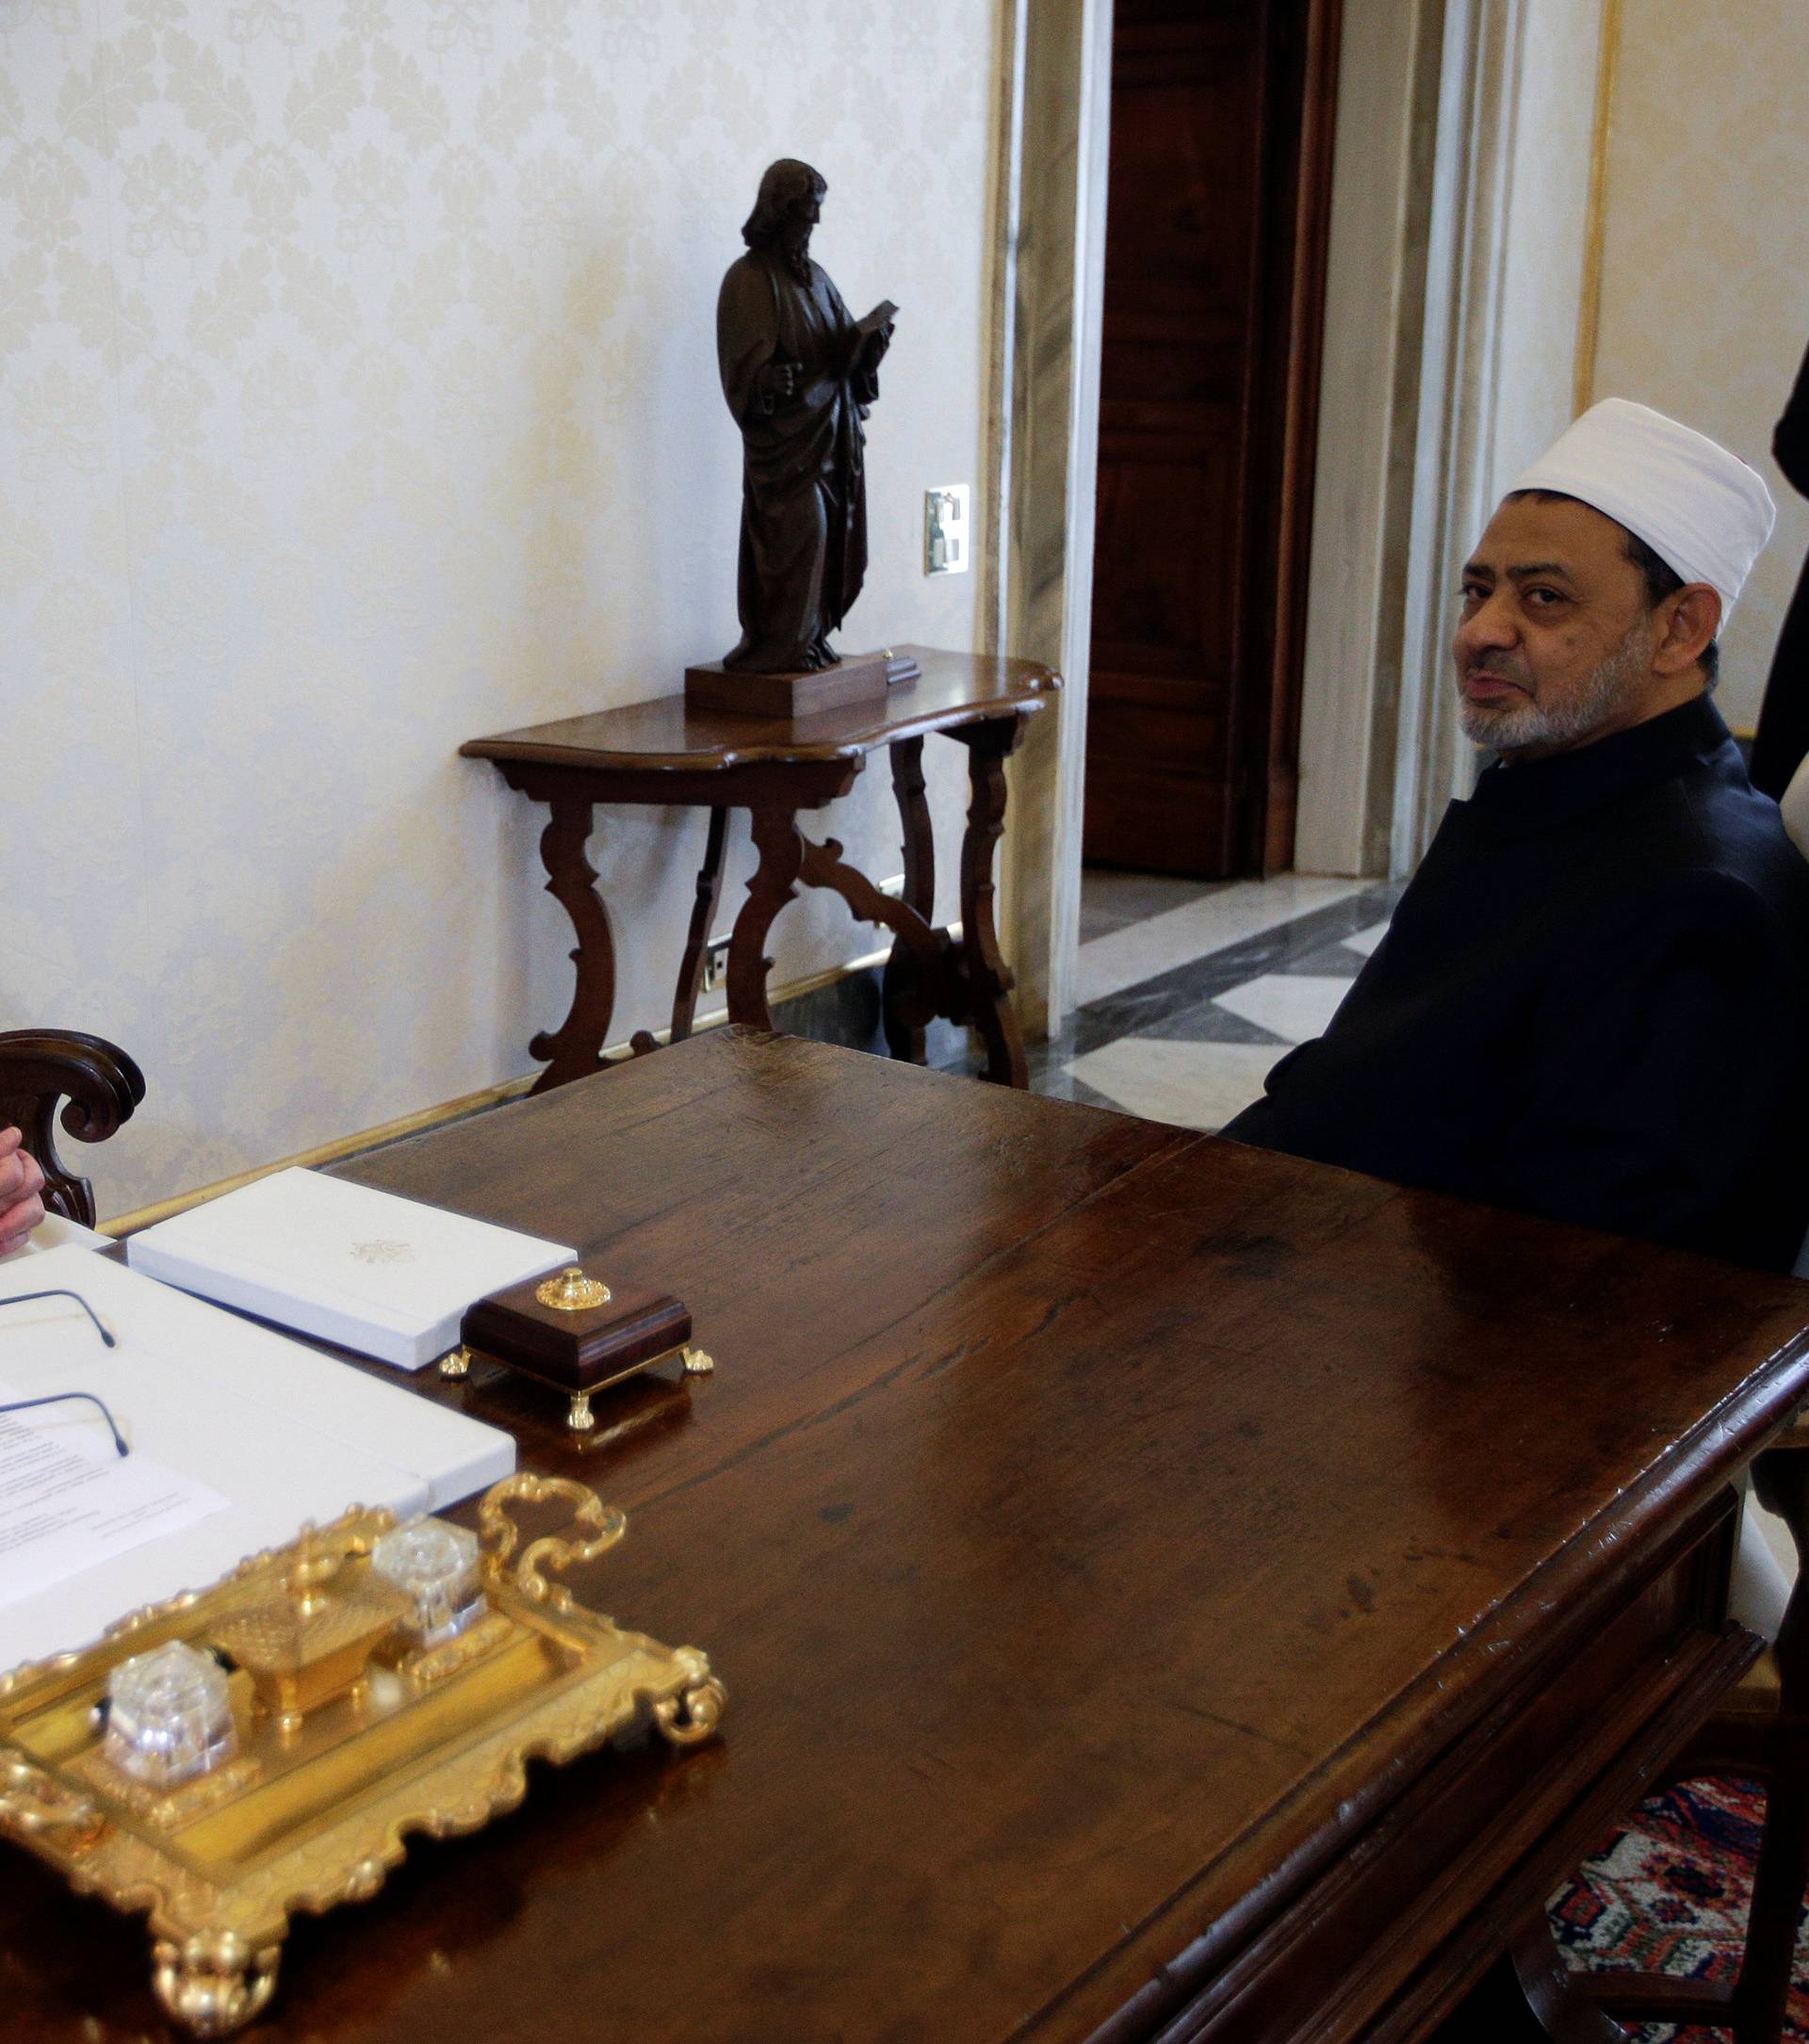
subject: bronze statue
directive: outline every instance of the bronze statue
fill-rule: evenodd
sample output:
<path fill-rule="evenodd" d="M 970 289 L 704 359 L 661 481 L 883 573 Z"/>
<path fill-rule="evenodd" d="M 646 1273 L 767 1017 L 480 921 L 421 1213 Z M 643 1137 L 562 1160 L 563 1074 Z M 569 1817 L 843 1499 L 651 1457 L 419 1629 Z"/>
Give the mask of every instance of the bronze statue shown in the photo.
<path fill-rule="evenodd" d="M 723 667 L 764 674 L 824 669 L 839 661 L 828 641 L 861 591 L 867 560 L 862 420 L 878 395 L 877 371 L 891 336 L 895 306 L 885 302 L 863 321 L 854 321 L 834 284 L 807 251 L 827 184 L 808 164 L 783 158 L 768 167 L 742 235 L 748 249 L 725 276 L 718 304 L 719 365 L 725 397 L 743 437 L 744 465 L 738 583 L 741 639 Z"/>

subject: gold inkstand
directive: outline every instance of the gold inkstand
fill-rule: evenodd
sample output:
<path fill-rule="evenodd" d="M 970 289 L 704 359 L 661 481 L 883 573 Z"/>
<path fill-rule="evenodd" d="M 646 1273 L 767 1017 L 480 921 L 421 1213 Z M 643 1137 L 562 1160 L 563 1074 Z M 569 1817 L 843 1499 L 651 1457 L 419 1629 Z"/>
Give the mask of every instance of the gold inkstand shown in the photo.
<path fill-rule="evenodd" d="M 479 1530 L 360 1509 L 242 1565 L 214 1586 L 128 1616 L 93 1646 L 0 1677 L 0 1831 L 57 1870 L 76 1890 L 149 1917 L 155 1990 L 169 2015 L 201 2037 L 223 2036 L 253 2019 L 270 1999 L 290 1916 L 373 1896 L 416 1832 L 440 1838 L 468 1832 L 522 1801 L 530 1757 L 559 1763 L 647 1724 L 680 1747 L 712 1735 L 726 1697 L 701 1650 L 663 1646 L 582 1606 L 546 1572 L 595 1562 L 623 1535 L 625 1517 L 575 1481 L 521 1472 L 492 1487 L 479 1506 Z M 570 1523 L 525 1546 L 513 1507 L 562 1503 Z"/>

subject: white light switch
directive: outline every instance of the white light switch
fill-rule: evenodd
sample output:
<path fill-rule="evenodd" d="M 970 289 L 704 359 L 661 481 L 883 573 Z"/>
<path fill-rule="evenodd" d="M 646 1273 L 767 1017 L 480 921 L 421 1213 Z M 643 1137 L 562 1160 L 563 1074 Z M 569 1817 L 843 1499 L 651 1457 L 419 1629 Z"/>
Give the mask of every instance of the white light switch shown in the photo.
<path fill-rule="evenodd" d="M 930 489 L 925 492 L 924 572 L 929 576 L 968 572 L 970 565 L 970 486 L 963 484 Z"/>

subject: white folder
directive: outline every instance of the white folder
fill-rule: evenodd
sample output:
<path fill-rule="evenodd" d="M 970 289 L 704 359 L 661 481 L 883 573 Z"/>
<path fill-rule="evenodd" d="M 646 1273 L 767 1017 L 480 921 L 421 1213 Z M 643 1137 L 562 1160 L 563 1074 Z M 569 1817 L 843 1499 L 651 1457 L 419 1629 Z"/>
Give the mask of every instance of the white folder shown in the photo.
<path fill-rule="evenodd" d="M 576 1260 L 572 1248 L 305 1169 L 292 1166 L 127 1238 L 130 1266 L 153 1277 L 403 1369 L 417 1370 L 457 1345 L 459 1321 L 474 1300 Z"/>
<path fill-rule="evenodd" d="M 516 1463 L 513 1436 L 142 1276 L 84 1248 L 69 1245 L 0 1269 L 0 1298 L 63 1286 L 79 1293 L 114 1335 L 118 1347 L 106 1349 L 87 1317 L 66 1300 L 33 1302 L 0 1311 L 0 1377 L 24 1398 L 68 1389 L 91 1393 L 106 1402 L 131 1448 L 224 1494 L 230 1507 L 0 1611 L 0 1667 L 81 1646 L 130 1610 L 210 1583 L 248 1555 L 294 1538 L 304 1521 L 326 1522 L 354 1505 L 392 1508 L 400 1517 L 442 1507 L 509 1474 Z M 92 1407 L 61 1407 L 74 1425 Z"/>

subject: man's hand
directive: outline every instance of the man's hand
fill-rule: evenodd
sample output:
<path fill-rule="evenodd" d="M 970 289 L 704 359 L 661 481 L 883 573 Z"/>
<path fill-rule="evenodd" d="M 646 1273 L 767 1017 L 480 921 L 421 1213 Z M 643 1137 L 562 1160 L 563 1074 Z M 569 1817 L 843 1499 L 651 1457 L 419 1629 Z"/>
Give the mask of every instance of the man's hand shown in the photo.
<path fill-rule="evenodd" d="M 43 1173 L 35 1160 L 22 1148 L 22 1132 L 16 1127 L 0 1128 L 0 1256 L 21 1247 L 30 1233 L 45 1217 L 41 1194 L 44 1182 Z"/>

